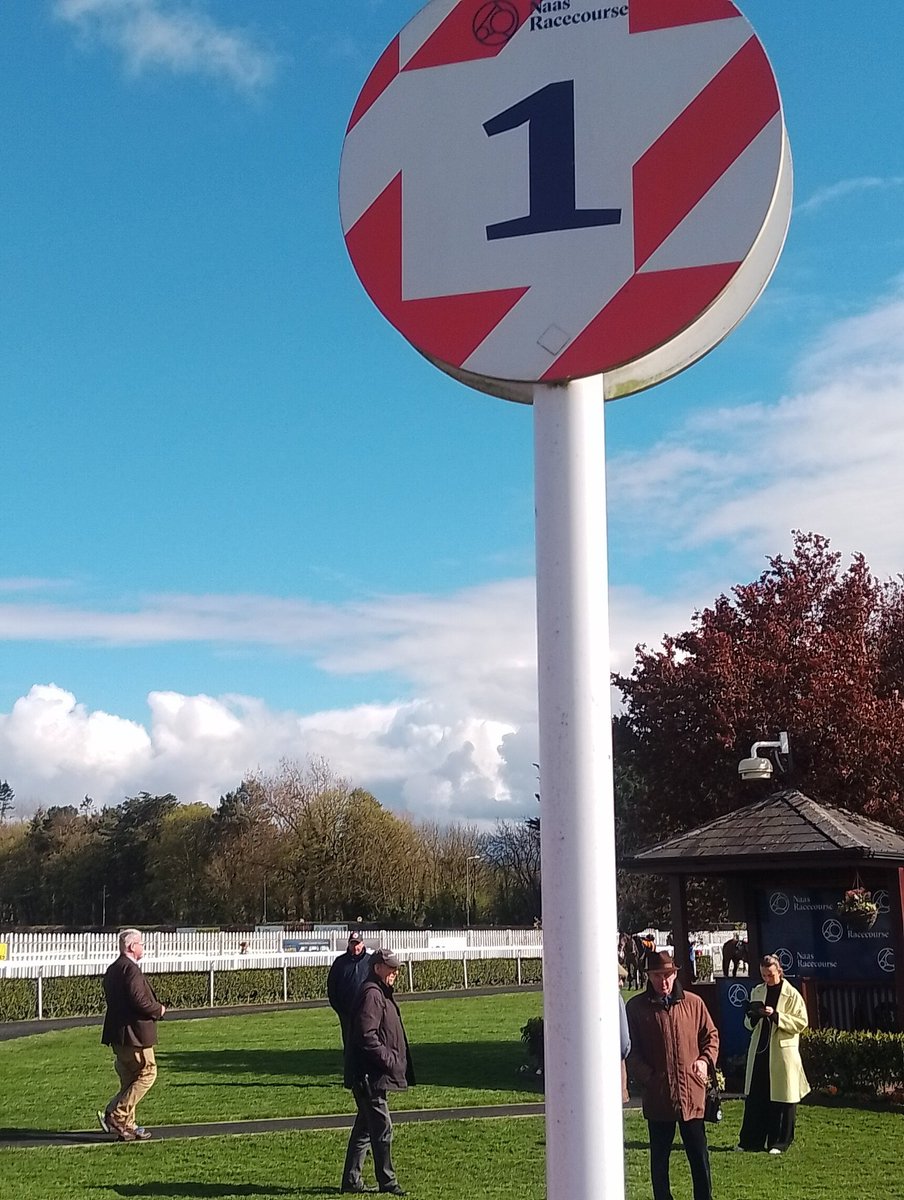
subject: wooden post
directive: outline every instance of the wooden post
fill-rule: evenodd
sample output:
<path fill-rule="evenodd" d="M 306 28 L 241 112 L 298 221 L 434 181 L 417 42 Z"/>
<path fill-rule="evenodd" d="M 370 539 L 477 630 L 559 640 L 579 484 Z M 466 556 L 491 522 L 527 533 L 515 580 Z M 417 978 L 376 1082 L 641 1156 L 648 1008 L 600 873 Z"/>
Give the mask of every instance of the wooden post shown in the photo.
<path fill-rule="evenodd" d="M 894 954 L 895 968 L 896 1026 L 897 1032 L 904 1032 L 904 868 L 899 867 L 891 873 L 889 893 L 890 907 L 890 916 Z"/>
<path fill-rule="evenodd" d="M 750 883 L 745 881 L 744 890 L 744 905 L 749 959 L 748 966 L 748 976 L 758 982 L 759 978 L 759 963 L 763 953 L 756 900 L 756 892 L 754 886 Z"/>
<path fill-rule="evenodd" d="M 818 1000 L 818 981 L 807 976 L 799 980 L 799 987 L 806 1006 L 809 1026 L 814 1029 L 821 1028 L 821 1018 Z"/>
<path fill-rule="evenodd" d="M 675 943 L 673 947 L 675 961 L 678 969 L 678 977 L 683 986 L 687 987 L 695 981 L 695 973 L 691 968 L 688 949 L 689 934 L 686 897 L 686 877 L 682 875 L 670 875 L 669 880 L 672 927 Z"/>

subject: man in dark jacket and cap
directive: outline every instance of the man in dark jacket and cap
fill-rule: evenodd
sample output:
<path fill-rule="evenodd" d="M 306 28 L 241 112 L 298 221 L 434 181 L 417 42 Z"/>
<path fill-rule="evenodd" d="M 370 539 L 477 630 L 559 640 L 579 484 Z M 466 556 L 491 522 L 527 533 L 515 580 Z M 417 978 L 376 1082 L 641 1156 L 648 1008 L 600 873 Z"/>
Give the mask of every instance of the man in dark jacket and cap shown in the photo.
<path fill-rule="evenodd" d="M 340 1189 L 345 1193 L 360 1193 L 366 1191 L 362 1176 L 362 1170 L 368 1147 L 373 1151 L 376 1177 L 380 1192 L 401 1196 L 406 1194 L 398 1183 L 391 1159 L 392 1126 L 386 1092 L 406 1090 L 415 1080 L 409 1047 L 393 988 L 401 963 L 395 953 L 379 948 L 371 957 L 371 973 L 360 991 L 351 1016 L 346 1044 L 345 1085 L 351 1089 L 357 1106 L 357 1116 L 350 1135 Z"/>
<path fill-rule="evenodd" d="M 108 968 L 103 978 L 103 988 L 107 1005 L 101 1041 L 112 1048 L 115 1068 L 121 1083 L 120 1090 L 97 1115 L 103 1131 L 117 1134 L 120 1141 L 144 1141 L 151 1137 L 150 1132 L 135 1124 L 135 1107 L 156 1080 L 157 1072 L 154 1049 L 157 1039 L 157 1023 L 167 1010 L 157 999 L 139 964 L 144 952 L 142 934 L 136 929 L 125 929 L 119 935 L 119 957 Z"/>
<path fill-rule="evenodd" d="M 650 1137 L 651 1180 L 654 1200 L 672 1200 L 669 1178 L 669 1158 L 677 1124 L 690 1165 L 694 1200 L 712 1200 L 711 1179 L 704 1120 L 706 1085 L 709 1072 L 715 1069 L 720 1037 L 702 999 L 682 988 L 671 953 L 661 952 L 648 953 L 645 963 L 648 979 L 646 991 L 630 999 L 626 1006 L 631 1046 L 627 1061 L 629 1072 L 642 1089 L 643 1115 L 647 1120 Z"/>
<path fill-rule="evenodd" d="M 372 956 L 366 949 L 361 931 L 355 930 L 349 934 L 346 950 L 334 960 L 327 977 L 327 994 L 329 1003 L 339 1018 L 344 1048 L 347 1044 L 349 1021 L 360 991 L 370 974 Z"/>

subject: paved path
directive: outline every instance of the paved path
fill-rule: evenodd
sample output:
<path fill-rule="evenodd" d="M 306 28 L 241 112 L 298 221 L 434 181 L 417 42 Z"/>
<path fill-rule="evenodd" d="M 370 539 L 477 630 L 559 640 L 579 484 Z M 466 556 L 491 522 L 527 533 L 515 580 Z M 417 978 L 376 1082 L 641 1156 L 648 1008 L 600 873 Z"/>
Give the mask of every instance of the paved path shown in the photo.
<path fill-rule="evenodd" d="M 164 1140 L 327 1129 L 347 1129 L 353 1125 L 354 1113 L 344 1113 L 304 1117 L 153 1127 L 154 1140 Z M 542 1116 L 544 1112 L 543 1102 L 522 1104 L 392 1111 L 393 1124 L 461 1119 Z M 116 1139 L 99 1131 L 56 1131 L 0 1128 L 0 1149 L 47 1146 L 66 1146 L 116 1144 Z"/>

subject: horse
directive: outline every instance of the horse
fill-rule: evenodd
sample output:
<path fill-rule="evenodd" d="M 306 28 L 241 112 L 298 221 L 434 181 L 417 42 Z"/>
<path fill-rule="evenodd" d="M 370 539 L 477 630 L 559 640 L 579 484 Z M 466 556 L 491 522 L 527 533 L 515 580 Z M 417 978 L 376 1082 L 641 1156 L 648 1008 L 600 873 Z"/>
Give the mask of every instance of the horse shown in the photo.
<path fill-rule="evenodd" d="M 638 936 L 620 932 L 618 940 L 618 960 L 627 973 L 627 987 L 638 988 L 642 986 L 643 978 L 643 948 Z"/>
<path fill-rule="evenodd" d="M 724 977 L 737 976 L 739 967 L 743 963 L 746 968 L 749 964 L 749 950 L 748 943 L 740 938 L 740 934 L 736 934 L 722 945 L 722 971 Z"/>

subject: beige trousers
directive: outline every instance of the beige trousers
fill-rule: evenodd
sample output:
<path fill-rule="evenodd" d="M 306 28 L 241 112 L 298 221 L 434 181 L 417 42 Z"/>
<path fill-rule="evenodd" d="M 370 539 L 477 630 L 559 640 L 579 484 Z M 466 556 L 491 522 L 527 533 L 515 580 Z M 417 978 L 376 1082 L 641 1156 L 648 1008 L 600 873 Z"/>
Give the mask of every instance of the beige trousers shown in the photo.
<path fill-rule="evenodd" d="M 119 1045 L 112 1047 L 115 1058 L 114 1064 L 121 1083 L 121 1089 L 107 1104 L 106 1111 L 112 1123 L 118 1128 L 129 1130 L 135 1127 L 135 1108 L 154 1083 L 157 1075 L 157 1068 L 153 1047 L 144 1048 Z"/>

